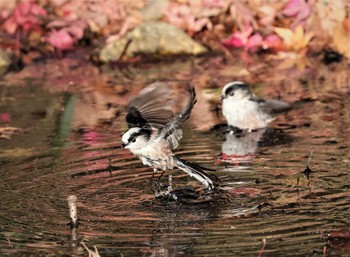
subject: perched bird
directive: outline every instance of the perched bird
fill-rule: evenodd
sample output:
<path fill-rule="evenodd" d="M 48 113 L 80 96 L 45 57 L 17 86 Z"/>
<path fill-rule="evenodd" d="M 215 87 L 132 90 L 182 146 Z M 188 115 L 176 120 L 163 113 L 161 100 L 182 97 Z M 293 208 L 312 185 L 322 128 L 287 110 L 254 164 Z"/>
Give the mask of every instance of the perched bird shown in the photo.
<path fill-rule="evenodd" d="M 275 119 L 277 114 L 288 110 L 292 108 L 292 104 L 277 100 L 265 100 L 254 95 L 251 90 L 249 84 L 238 81 L 237 81 L 226 84 L 223 89 L 221 97 L 223 114 L 227 121 L 228 125 L 244 130 L 252 131 L 257 129 L 264 128 L 272 121 Z"/>
<path fill-rule="evenodd" d="M 122 146 L 129 150 L 141 160 L 143 164 L 153 167 L 154 171 L 162 171 L 171 170 L 175 167 L 179 168 L 202 183 L 204 187 L 210 190 L 214 189 L 218 185 L 218 180 L 216 176 L 208 172 L 208 169 L 181 159 L 175 156 L 172 150 L 178 146 L 183 133 L 180 125 L 189 118 L 192 109 L 197 100 L 196 99 L 195 89 L 190 85 L 186 83 L 186 91 L 189 96 L 187 102 L 180 112 L 175 113 L 174 109 L 176 105 L 174 98 L 171 94 L 166 82 L 157 82 L 150 85 L 141 91 L 138 96 L 132 99 L 128 105 L 128 112 L 126 116 L 126 120 L 129 128 L 122 136 Z"/>

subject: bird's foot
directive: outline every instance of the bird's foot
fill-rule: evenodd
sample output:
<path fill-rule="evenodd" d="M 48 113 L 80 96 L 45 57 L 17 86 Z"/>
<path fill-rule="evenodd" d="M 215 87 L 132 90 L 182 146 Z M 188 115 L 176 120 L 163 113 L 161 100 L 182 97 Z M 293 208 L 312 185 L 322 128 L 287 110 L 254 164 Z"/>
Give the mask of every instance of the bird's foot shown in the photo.
<path fill-rule="evenodd" d="M 177 201 L 178 199 L 177 195 L 172 191 L 166 190 L 161 190 L 163 191 L 159 191 L 155 192 L 156 199 L 157 198 L 164 200 L 173 201 Z"/>

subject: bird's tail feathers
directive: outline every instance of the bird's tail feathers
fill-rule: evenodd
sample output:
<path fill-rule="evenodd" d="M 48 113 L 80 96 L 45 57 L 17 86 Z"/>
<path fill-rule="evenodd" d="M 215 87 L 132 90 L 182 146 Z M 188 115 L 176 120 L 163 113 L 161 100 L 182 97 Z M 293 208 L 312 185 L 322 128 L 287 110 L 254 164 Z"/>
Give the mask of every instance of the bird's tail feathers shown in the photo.
<path fill-rule="evenodd" d="M 187 173 L 192 177 L 193 177 L 203 184 L 206 188 L 212 190 L 216 187 L 217 187 L 219 183 L 219 179 L 213 174 L 207 171 L 213 171 L 213 170 L 199 166 L 199 165 L 177 158 L 179 157 L 174 157 L 175 162 L 176 166 L 182 170 Z"/>
<path fill-rule="evenodd" d="M 296 101 L 291 104 L 292 109 L 293 108 L 297 108 L 303 105 L 304 104 L 315 101 L 315 99 L 309 98 L 304 98 L 300 100 L 298 100 Z"/>

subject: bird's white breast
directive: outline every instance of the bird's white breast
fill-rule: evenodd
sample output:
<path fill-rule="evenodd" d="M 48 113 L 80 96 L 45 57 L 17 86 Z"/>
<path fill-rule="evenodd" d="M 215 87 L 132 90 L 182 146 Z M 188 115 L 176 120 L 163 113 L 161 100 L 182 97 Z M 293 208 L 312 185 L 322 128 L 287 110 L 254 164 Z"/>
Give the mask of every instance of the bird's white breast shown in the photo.
<path fill-rule="evenodd" d="M 164 140 L 155 140 L 151 139 L 150 141 L 141 148 L 136 150 L 132 150 L 132 152 L 136 155 L 142 160 L 143 164 L 156 168 L 164 170 L 168 169 L 172 169 L 174 165 L 173 156 L 173 154 L 168 145 L 168 142 Z"/>
<path fill-rule="evenodd" d="M 266 127 L 271 118 L 262 111 L 261 111 L 258 103 L 247 99 L 243 99 L 237 100 L 228 98 L 223 100 L 223 113 L 229 125 L 242 129 L 253 130 Z"/>

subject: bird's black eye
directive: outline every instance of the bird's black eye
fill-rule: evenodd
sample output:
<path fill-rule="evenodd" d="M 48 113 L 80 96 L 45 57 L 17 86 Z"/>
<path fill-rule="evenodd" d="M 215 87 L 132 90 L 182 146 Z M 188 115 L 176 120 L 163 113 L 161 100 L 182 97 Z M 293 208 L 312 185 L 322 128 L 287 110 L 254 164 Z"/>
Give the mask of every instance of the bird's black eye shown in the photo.
<path fill-rule="evenodd" d="M 230 96 L 234 96 L 234 92 L 232 90 L 229 94 Z"/>
<path fill-rule="evenodd" d="M 134 138 L 130 141 L 134 143 L 135 141 L 136 143 L 136 138 Z"/>

